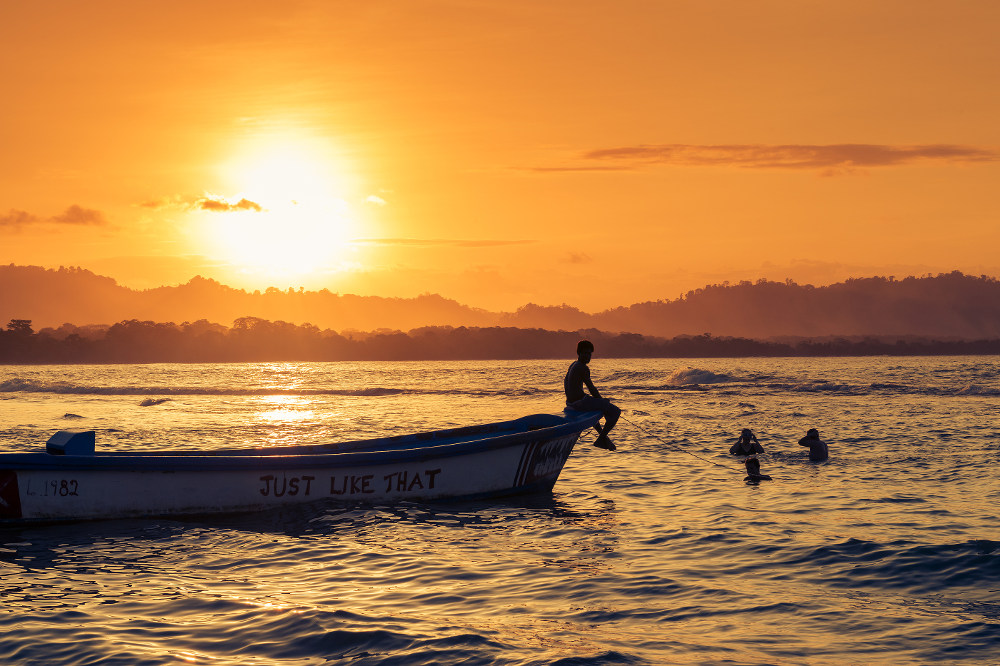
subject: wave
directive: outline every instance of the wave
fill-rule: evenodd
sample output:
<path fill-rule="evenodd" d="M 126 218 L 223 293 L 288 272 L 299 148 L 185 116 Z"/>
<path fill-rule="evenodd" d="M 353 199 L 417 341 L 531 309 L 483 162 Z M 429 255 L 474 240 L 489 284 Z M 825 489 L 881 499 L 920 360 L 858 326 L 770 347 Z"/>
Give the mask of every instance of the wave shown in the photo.
<path fill-rule="evenodd" d="M 595 382 L 605 383 L 634 382 L 652 382 L 661 380 L 664 374 L 659 371 L 628 371 L 622 370 L 612 372 L 606 375 L 601 375 L 595 378 Z"/>
<path fill-rule="evenodd" d="M 91 386 L 72 384 L 64 382 L 47 382 L 19 379 L 0 381 L 0 393 L 42 393 L 71 395 L 146 396 L 152 395 L 167 396 L 262 396 L 278 395 L 299 396 L 337 396 L 374 397 L 408 395 L 449 395 L 523 397 L 561 393 L 563 389 L 543 389 L 532 387 L 481 389 L 454 388 L 444 389 L 383 387 L 345 388 L 322 387 L 312 388 L 248 387 L 220 386 Z M 147 398 L 139 402 L 140 406 L 154 406 L 167 401 L 171 398 Z"/>
<path fill-rule="evenodd" d="M 679 386 L 693 384 L 709 384 L 731 382 L 736 380 L 731 376 L 702 369 L 688 367 L 676 370 L 666 377 L 667 386 Z M 638 384 L 648 389 L 652 384 L 661 383 L 664 379 L 664 372 L 651 371 L 617 371 L 595 378 L 595 381 L 601 384 L 607 383 L 624 384 Z"/>
<path fill-rule="evenodd" d="M 911 590 L 926 593 L 938 593 L 942 590 L 957 587 L 991 587 L 1000 582 L 1000 570 L 998 566 L 997 542 L 983 539 L 951 544 L 921 544 L 905 541 L 878 543 L 854 539 L 849 539 L 840 543 L 821 546 L 807 553 L 803 563 L 823 571 L 826 583 L 833 586 L 854 589 L 868 587 Z"/>
<path fill-rule="evenodd" d="M 777 393 L 824 393 L 844 395 L 913 395 L 939 397 L 958 396 L 1000 396 L 1000 389 L 971 384 L 963 387 L 936 386 L 930 385 L 910 385 L 889 383 L 851 384 L 822 380 L 817 381 L 755 383 L 751 385 L 755 392 Z"/>
<path fill-rule="evenodd" d="M 854 393 L 859 391 L 856 388 L 846 384 L 841 384 L 825 381 L 819 381 L 817 382 L 806 382 L 793 385 L 790 390 L 794 392 L 825 392 L 848 393 Z"/>
<path fill-rule="evenodd" d="M 916 395 L 940 397 L 957 396 L 1000 397 L 1000 387 L 978 383 L 950 386 L 880 382 L 865 384 L 853 384 L 827 380 L 793 381 L 772 380 L 764 382 L 698 368 L 676 369 L 667 376 L 660 372 L 619 372 L 597 379 L 597 384 L 612 391 L 632 392 L 641 394 L 684 391 L 711 391 L 737 395 L 801 393 L 852 395 Z M 299 387 L 229 385 L 169 386 L 146 385 L 104 386 L 20 378 L 0 380 L 0 400 L 12 399 L 16 393 L 62 394 L 69 395 L 202 396 L 254 396 L 259 395 L 376 397 L 410 395 L 500 396 L 513 398 L 561 394 L 563 387 L 500 387 L 462 386 L 442 388 L 421 386 L 409 387 L 376 386 L 354 387 L 319 386 Z M 736 405 L 746 410 L 755 410 L 757 405 L 743 400 Z M 140 405 L 151 406 L 166 401 L 146 399 Z"/>
<path fill-rule="evenodd" d="M 715 384 L 732 382 L 735 379 L 729 375 L 696 368 L 676 369 L 667 380 L 669 385 L 678 386 L 697 384 Z"/>
<path fill-rule="evenodd" d="M 396 395 L 408 393 L 437 392 L 385 387 L 369 387 L 357 389 L 319 388 L 237 387 L 203 386 L 89 386 L 58 382 L 42 382 L 20 379 L 12 379 L 0 383 L 0 392 L 44 393 L 78 395 L 251 395 L 325 395 L 370 396 Z M 141 406 L 150 406 L 166 401 L 149 399 L 142 402 Z"/>
<path fill-rule="evenodd" d="M 996 388 L 985 387 L 973 384 L 969 384 L 961 389 L 956 393 L 959 395 L 971 395 L 994 396 L 1000 396 L 1000 389 Z"/>

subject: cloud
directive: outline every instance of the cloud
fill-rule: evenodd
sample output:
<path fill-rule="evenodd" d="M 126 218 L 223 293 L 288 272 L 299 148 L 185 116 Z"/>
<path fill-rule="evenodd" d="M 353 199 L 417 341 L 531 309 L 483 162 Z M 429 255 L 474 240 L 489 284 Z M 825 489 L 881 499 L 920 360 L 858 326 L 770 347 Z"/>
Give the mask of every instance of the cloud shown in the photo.
<path fill-rule="evenodd" d="M 375 195 L 370 195 L 364 200 L 368 203 L 374 204 L 379 206 L 383 206 L 387 205 L 387 201 Z"/>
<path fill-rule="evenodd" d="M 588 264 L 593 262 L 593 257 L 590 255 L 585 253 L 571 252 L 565 257 L 564 262 L 572 264 Z"/>
<path fill-rule="evenodd" d="M 25 211 L 11 209 L 7 215 L 0 215 L 0 227 L 17 228 L 41 221 L 41 218 Z"/>
<path fill-rule="evenodd" d="M 25 226 L 39 224 L 80 225 L 102 226 L 107 224 L 107 220 L 100 211 L 84 208 L 75 204 L 70 206 L 60 214 L 48 217 L 43 217 L 21 210 L 12 209 L 5 215 L 0 215 L 0 227 L 19 229 Z"/>
<path fill-rule="evenodd" d="M 532 244 L 534 240 L 472 240 L 450 239 L 422 239 L 400 238 L 373 238 L 371 239 L 356 239 L 352 241 L 354 244 L 376 246 L 444 246 L 467 247 L 489 247 L 519 245 Z"/>
<path fill-rule="evenodd" d="M 583 163 L 559 167 L 541 167 L 534 171 L 575 171 L 601 169 L 638 169 L 655 165 L 690 167 L 733 167 L 763 169 L 801 169 L 846 170 L 864 168 L 901 166 L 925 163 L 976 163 L 1000 161 L 1000 151 L 966 146 L 950 145 L 887 145 L 865 144 L 801 145 L 763 145 L 757 144 L 733 145 L 645 144 L 592 150 L 582 153 L 578 159 Z"/>
<path fill-rule="evenodd" d="M 262 212 L 263 208 L 258 204 L 245 198 L 241 198 L 237 202 L 233 203 L 221 196 L 209 194 L 195 202 L 195 207 L 204 210 L 216 212 L 230 212 L 247 211 Z"/>
<path fill-rule="evenodd" d="M 172 196 L 146 201 L 138 204 L 139 207 L 157 210 L 161 210 L 183 208 L 190 208 L 191 202 L 185 202 L 181 196 Z"/>
<path fill-rule="evenodd" d="M 202 197 L 187 197 L 176 195 L 146 201 L 138 204 L 139 207 L 157 210 L 181 210 L 185 211 L 198 210 L 204 210 L 214 212 L 237 212 L 244 211 L 263 212 L 263 207 L 259 204 L 245 198 L 241 198 L 235 201 L 220 195 L 207 193 Z"/>
<path fill-rule="evenodd" d="M 65 210 L 62 214 L 49 218 L 49 221 L 60 224 L 81 225 L 105 225 L 107 222 L 102 213 L 96 210 L 83 208 L 77 205 L 72 205 Z"/>

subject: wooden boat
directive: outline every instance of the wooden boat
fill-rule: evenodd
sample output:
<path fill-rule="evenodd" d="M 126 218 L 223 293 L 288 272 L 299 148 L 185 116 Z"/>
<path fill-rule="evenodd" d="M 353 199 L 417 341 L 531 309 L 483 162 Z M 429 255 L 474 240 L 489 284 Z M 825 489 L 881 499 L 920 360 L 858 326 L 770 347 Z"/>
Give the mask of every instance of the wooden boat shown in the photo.
<path fill-rule="evenodd" d="M 61 431 L 48 440 L 45 453 L 0 453 L 0 523 L 116 518 L 249 511 L 324 500 L 377 503 L 489 497 L 551 490 L 581 433 L 597 423 L 601 413 L 566 410 L 563 414 L 537 414 L 510 421 L 359 441 L 293 447 L 192 451 L 96 452 L 94 431 Z"/>

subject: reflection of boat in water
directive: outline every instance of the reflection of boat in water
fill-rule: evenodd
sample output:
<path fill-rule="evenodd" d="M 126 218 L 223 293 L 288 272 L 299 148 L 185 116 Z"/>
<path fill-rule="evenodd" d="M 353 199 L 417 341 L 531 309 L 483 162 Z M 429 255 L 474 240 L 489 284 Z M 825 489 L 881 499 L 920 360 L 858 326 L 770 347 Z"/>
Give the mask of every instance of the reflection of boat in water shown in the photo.
<path fill-rule="evenodd" d="M 601 413 L 568 411 L 557 415 L 538 414 L 510 421 L 359 441 L 304 446 L 196 451 L 95 452 L 95 431 L 61 431 L 49 439 L 45 453 L 0 453 L 0 522 L 54 521 L 249 511 L 284 505 L 329 500 L 372 502 L 419 501 L 459 498 L 484 498 L 552 489 L 579 435 L 598 421 Z"/>

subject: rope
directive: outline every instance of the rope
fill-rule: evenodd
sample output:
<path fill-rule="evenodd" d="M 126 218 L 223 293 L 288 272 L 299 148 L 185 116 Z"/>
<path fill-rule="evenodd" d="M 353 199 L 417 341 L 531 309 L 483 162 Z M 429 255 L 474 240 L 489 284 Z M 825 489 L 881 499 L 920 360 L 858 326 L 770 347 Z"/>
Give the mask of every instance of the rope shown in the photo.
<path fill-rule="evenodd" d="M 662 443 L 673 447 L 682 452 L 700 459 L 713 465 L 732 471 L 732 468 L 726 465 L 705 458 L 689 451 L 672 442 L 670 442 L 650 432 L 641 426 L 622 416 L 620 418 L 628 423 L 648 436 L 658 440 Z"/>

